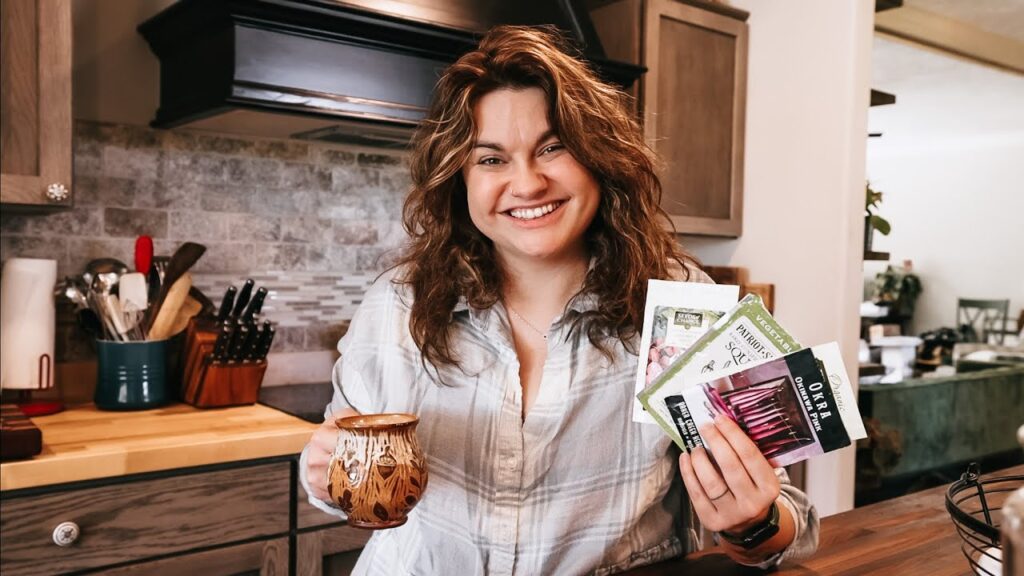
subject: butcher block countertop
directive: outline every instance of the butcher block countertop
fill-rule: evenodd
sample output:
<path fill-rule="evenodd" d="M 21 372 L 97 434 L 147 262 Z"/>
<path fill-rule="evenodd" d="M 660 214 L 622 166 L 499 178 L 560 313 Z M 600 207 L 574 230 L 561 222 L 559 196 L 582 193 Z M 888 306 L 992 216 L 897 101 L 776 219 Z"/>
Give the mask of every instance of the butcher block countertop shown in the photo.
<path fill-rule="evenodd" d="M 772 576 L 846 576 L 879 575 L 966 576 L 973 574 L 961 550 L 961 540 L 945 507 L 945 496 L 948 486 L 940 486 L 827 517 L 821 521 L 820 542 L 817 553 L 801 562 L 784 562 Z M 728 559 L 718 546 L 685 557 L 629 571 L 622 576 L 752 576 L 764 572 L 741 566 Z M 1024 475 L 1023 465 L 983 474 L 983 478 Z"/>
<path fill-rule="evenodd" d="M 99 410 L 91 404 L 72 408 L 56 414 L 33 418 L 33 423 L 42 431 L 43 445 L 42 453 L 30 459 L 0 463 L 0 490 L 7 491 L 78 481 L 299 453 L 317 426 L 262 404 L 216 409 L 198 409 L 185 404 L 175 404 L 152 410 L 115 412 Z"/>

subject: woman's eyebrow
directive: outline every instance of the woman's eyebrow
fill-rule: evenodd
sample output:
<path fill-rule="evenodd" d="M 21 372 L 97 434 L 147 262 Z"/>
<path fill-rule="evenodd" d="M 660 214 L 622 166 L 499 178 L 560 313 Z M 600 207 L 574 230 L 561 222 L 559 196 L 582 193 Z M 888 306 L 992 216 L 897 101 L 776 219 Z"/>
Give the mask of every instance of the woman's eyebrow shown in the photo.
<path fill-rule="evenodd" d="M 497 143 L 482 141 L 478 141 L 473 145 L 473 149 L 480 148 L 490 149 L 501 152 L 505 151 L 504 147 Z M 542 143 L 552 138 L 557 136 L 554 130 L 548 130 L 539 137 L 533 147 L 539 146 Z"/>

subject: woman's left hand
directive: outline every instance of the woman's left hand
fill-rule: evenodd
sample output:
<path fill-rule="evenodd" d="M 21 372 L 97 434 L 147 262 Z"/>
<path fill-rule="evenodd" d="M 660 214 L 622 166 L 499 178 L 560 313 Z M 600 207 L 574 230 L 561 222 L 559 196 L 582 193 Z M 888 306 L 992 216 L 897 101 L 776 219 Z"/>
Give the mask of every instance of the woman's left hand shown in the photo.
<path fill-rule="evenodd" d="M 741 533 L 763 521 L 768 515 L 771 506 L 780 495 L 780 483 L 772 467 L 756 446 L 733 420 L 721 415 L 715 419 L 715 424 L 701 429 L 701 434 L 715 458 L 714 464 L 704 448 L 697 448 L 690 454 L 683 453 L 680 457 L 680 471 L 694 509 L 704 526 L 710 530 L 720 532 Z"/>

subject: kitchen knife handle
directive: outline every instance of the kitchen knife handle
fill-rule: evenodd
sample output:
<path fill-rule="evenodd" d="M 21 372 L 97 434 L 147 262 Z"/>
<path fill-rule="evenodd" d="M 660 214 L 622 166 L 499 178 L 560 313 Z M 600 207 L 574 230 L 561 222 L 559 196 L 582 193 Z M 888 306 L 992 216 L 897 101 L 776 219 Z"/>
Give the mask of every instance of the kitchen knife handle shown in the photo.
<path fill-rule="evenodd" d="M 243 323 L 239 323 L 235 329 L 235 333 L 228 351 L 228 357 L 229 361 L 236 361 L 241 360 L 241 353 L 250 333 L 250 325 Z"/>
<path fill-rule="evenodd" d="M 252 359 L 261 334 L 258 326 L 251 323 L 246 323 L 248 330 L 245 340 L 241 346 L 237 360 L 242 361 L 247 361 Z"/>
<path fill-rule="evenodd" d="M 234 325 L 230 323 L 225 323 L 222 326 L 215 342 L 214 349 L 212 355 L 212 359 L 218 362 L 226 360 L 226 352 L 230 341 L 234 331 Z"/>
<path fill-rule="evenodd" d="M 251 278 L 246 280 L 238 294 L 234 309 L 231 315 L 236 318 L 240 317 L 249 301 L 254 286 L 254 282 Z"/>
<path fill-rule="evenodd" d="M 255 359 L 260 360 L 266 359 L 272 344 L 276 331 L 275 327 L 267 321 L 265 324 L 264 334 L 260 344 L 260 347 L 255 356 Z"/>
<path fill-rule="evenodd" d="M 267 289 L 264 287 L 260 287 L 252 298 L 245 310 L 241 318 L 243 322 L 250 323 L 253 319 L 254 315 L 258 313 L 262 308 L 263 302 L 267 294 Z"/>
<path fill-rule="evenodd" d="M 226 290 L 222 302 L 218 311 L 217 318 L 218 323 L 222 323 L 227 320 L 233 308 L 235 297 L 238 289 L 232 285 Z"/>

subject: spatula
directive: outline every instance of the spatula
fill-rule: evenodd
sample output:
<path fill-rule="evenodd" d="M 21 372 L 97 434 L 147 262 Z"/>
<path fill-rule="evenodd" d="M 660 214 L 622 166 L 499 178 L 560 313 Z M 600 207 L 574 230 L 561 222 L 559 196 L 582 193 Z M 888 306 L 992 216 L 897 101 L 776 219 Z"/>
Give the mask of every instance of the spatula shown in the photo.
<path fill-rule="evenodd" d="M 124 311 L 144 311 L 148 306 L 147 284 L 145 274 L 138 272 L 133 272 L 121 276 L 119 284 L 119 296 L 121 305 Z"/>

